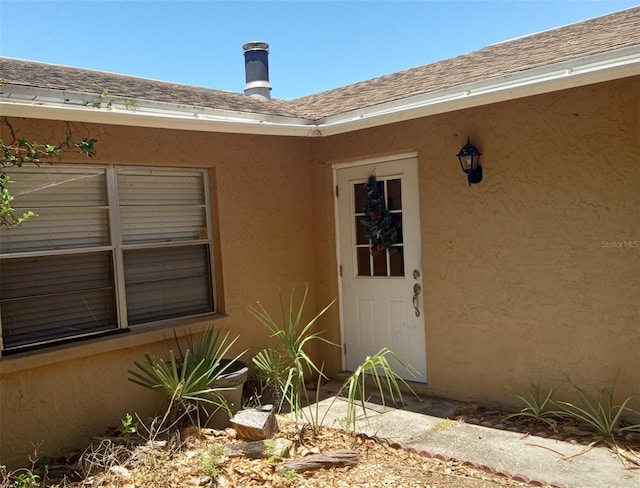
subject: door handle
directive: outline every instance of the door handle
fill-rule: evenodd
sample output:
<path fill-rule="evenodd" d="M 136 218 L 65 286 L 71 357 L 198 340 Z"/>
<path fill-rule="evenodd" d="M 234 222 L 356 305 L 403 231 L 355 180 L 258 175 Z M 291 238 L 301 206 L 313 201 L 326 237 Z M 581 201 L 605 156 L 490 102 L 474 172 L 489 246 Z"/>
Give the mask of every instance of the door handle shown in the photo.
<path fill-rule="evenodd" d="M 413 287 L 413 304 L 415 311 L 415 313 L 416 317 L 420 317 L 420 311 L 418 305 L 418 301 L 419 295 L 422 289 L 420 284 L 419 283 L 415 283 Z"/>

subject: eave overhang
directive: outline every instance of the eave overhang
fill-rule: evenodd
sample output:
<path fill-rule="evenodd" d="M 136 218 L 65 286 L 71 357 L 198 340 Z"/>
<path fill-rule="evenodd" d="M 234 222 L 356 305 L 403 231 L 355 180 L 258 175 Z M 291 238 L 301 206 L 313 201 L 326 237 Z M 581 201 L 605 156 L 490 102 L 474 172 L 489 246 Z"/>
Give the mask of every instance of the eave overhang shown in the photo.
<path fill-rule="evenodd" d="M 86 102 L 95 98 L 95 94 L 38 88 L 4 83 L 0 89 L 0 114 L 4 116 L 169 129 L 284 136 L 307 137 L 329 136 L 484 105 L 633 76 L 640 75 L 640 45 L 540 67 L 379 104 L 356 110 L 316 119 L 263 114 L 216 109 L 151 101 L 113 99 L 98 105 Z"/>

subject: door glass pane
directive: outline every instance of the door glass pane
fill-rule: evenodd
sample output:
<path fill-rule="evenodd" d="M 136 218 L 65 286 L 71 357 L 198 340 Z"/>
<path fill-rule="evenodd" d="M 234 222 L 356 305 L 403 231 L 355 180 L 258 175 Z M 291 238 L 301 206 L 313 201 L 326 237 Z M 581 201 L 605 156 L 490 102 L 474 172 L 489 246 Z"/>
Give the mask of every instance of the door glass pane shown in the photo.
<path fill-rule="evenodd" d="M 397 233 L 397 237 L 395 243 L 399 244 L 404 242 L 403 238 L 402 225 L 402 213 L 395 213 L 391 215 L 391 221 Z"/>
<path fill-rule="evenodd" d="M 353 244 L 356 248 L 356 275 L 361 277 L 370 276 L 379 277 L 404 276 L 404 261 L 403 250 L 400 246 L 398 251 L 390 254 L 386 251 L 380 252 L 373 256 L 371 254 L 371 243 L 366 234 L 366 228 L 363 224 L 363 214 L 366 209 L 368 197 L 365 183 L 355 183 L 353 187 L 353 192 L 354 238 Z M 402 219 L 402 201 L 401 178 L 377 181 L 377 191 L 384 201 L 386 210 L 390 213 L 392 226 L 396 233 L 394 244 L 403 244 Z"/>
<path fill-rule="evenodd" d="M 356 251 L 357 255 L 357 276 L 371 276 L 370 253 L 368 245 L 367 247 L 358 247 Z"/>
<path fill-rule="evenodd" d="M 391 179 L 387 181 L 388 200 L 387 204 L 390 211 L 402 209 L 401 182 L 399 178 L 398 179 Z"/>
<path fill-rule="evenodd" d="M 385 251 L 380 253 L 373 256 L 373 276 L 388 276 L 387 269 L 387 251 Z"/>
<path fill-rule="evenodd" d="M 366 187 L 365 183 L 354 184 L 354 210 L 356 214 L 363 213 L 366 205 L 367 196 Z"/>
<path fill-rule="evenodd" d="M 394 246 L 389 254 L 389 258 L 390 276 L 399 277 L 405 276 L 404 269 L 404 264 L 403 247 L 399 246 Z"/>
<path fill-rule="evenodd" d="M 359 216 L 355 216 L 355 225 L 356 245 L 369 245 L 369 240 L 366 235 L 366 228 L 362 221 L 363 217 Z"/>

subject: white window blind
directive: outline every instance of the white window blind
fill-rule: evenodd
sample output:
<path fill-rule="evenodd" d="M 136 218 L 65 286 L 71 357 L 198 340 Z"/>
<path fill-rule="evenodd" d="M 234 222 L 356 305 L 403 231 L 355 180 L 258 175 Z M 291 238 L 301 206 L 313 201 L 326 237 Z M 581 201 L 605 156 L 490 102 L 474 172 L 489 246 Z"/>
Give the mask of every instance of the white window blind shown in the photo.
<path fill-rule="evenodd" d="M 31 219 L 24 225 L 7 230 L 2 230 L 2 239 L 0 239 L 0 253 L 10 252 L 64 249 L 105 245 L 109 244 L 107 188 L 104 169 L 48 166 L 26 166 L 8 171 L 16 182 L 8 186 L 14 198 L 13 207 L 18 211 L 33 210 L 40 217 Z"/>
<path fill-rule="evenodd" d="M 19 227 L 0 231 L 0 320 L 3 351 L 8 352 L 86 336 L 110 332 L 167 319 L 215 312 L 205 173 L 198 170 L 114 167 L 36 166 L 12 169 L 10 174 L 16 182 L 9 188 L 15 197 L 14 208 L 19 211 L 34 210 L 39 216 L 28 220 Z"/>
<path fill-rule="evenodd" d="M 116 328 L 115 301 L 111 251 L 28 257 L 2 260 L 0 269 L 1 277 L 0 298 L 4 348 L 8 349 L 40 344 L 54 340 L 106 331 Z"/>
<path fill-rule="evenodd" d="M 201 229 L 206 229 L 206 210 L 202 174 L 194 172 L 185 172 L 179 175 L 158 170 L 142 170 L 120 169 L 118 173 L 119 197 L 122 224 L 123 244 L 151 242 L 169 242 L 195 240 L 199 239 Z"/>
<path fill-rule="evenodd" d="M 209 243 L 206 237 L 207 217 L 203 178 L 201 172 L 182 171 L 177 178 L 176 172 L 167 172 L 159 169 L 123 168 L 118 171 L 119 198 L 124 256 L 125 281 L 129 325 L 134 325 L 160 319 L 207 312 L 213 310 Z"/>
<path fill-rule="evenodd" d="M 209 246 L 198 245 L 172 248 L 125 250 L 124 259 L 129 324 L 134 325 L 160 319 L 207 312 L 212 310 L 213 305 L 209 263 Z"/>

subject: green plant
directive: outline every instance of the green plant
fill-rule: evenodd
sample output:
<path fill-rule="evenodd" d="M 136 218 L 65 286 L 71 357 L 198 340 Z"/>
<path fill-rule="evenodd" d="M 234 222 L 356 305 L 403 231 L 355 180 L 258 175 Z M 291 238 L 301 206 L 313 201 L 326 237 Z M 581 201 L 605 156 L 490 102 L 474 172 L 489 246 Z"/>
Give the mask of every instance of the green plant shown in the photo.
<path fill-rule="evenodd" d="M 133 418 L 128 412 L 121 420 L 121 424 L 120 429 L 121 433 L 126 444 L 130 444 L 131 440 L 131 436 L 137 433 L 137 423 L 133 422 Z"/>
<path fill-rule="evenodd" d="M 282 468 L 277 471 L 277 474 L 285 479 L 286 481 L 291 482 L 296 479 L 296 478 L 299 474 L 295 469 L 291 468 Z"/>
<path fill-rule="evenodd" d="M 229 342 L 229 333 L 220 339 L 220 332 L 211 327 L 205 330 L 198 342 L 194 342 L 189 335 L 188 346 L 183 353 L 177 338 L 179 356 L 170 350 L 168 360 L 159 359 L 149 354 L 144 354 L 144 361 L 134 361 L 135 370 L 129 369 L 129 380 L 136 384 L 159 392 L 170 397 L 172 406 L 176 407 L 175 418 L 187 414 L 196 428 L 201 426 L 201 409 L 208 418 L 221 408 L 231 413 L 221 392 L 229 389 L 215 386 L 215 382 L 228 372 L 229 368 L 243 353 L 240 354 L 230 361 L 222 361 L 237 340 L 237 337 Z M 210 412 L 207 408 L 214 408 Z"/>
<path fill-rule="evenodd" d="M 307 353 L 305 349 L 311 341 L 320 340 L 329 344 L 334 344 L 320 336 L 322 332 L 312 332 L 313 328 L 318 319 L 332 306 L 335 300 L 332 301 L 310 320 L 303 324 L 303 315 L 309 288 L 307 284 L 300 304 L 296 307 L 293 289 L 290 295 L 287 308 L 281 294 L 280 297 L 282 320 L 281 325 L 270 315 L 259 301 L 255 307 L 249 307 L 250 313 L 266 326 L 273 338 L 277 339 L 279 348 L 268 348 L 261 351 L 253 357 L 252 361 L 256 367 L 258 378 L 265 380 L 265 386 L 276 386 L 282 396 L 277 409 L 281 410 L 285 401 L 288 405 L 290 410 L 297 418 L 301 412 L 302 398 L 306 394 L 305 379 L 308 374 L 324 376 L 321 370 Z"/>
<path fill-rule="evenodd" d="M 617 445 L 617 436 L 627 432 L 640 432 L 640 424 L 634 424 L 626 426 L 622 426 L 620 422 L 622 414 L 626 412 L 630 413 L 634 412 L 626 405 L 631 401 L 632 397 L 628 397 L 621 404 L 615 404 L 613 388 L 600 390 L 595 400 L 590 400 L 586 393 L 580 387 L 575 387 L 579 394 L 583 402 L 584 406 L 564 401 L 557 401 L 556 404 L 560 406 L 565 414 L 582 422 L 594 430 L 596 435 L 595 442 L 603 441 L 613 446 Z"/>
<path fill-rule="evenodd" d="M 200 470 L 206 475 L 215 480 L 218 475 L 219 468 L 222 463 L 224 452 L 223 446 L 213 443 L 201 454 L 200 463 Z"/>
<path fill-rule="evenodd" d="M 383 348 L 375 354 L 369 356 L 359 365 L 351 376 L 345 381 L 338 394 L 346 390 L 347 408 L 345 422 L 345 431 L 355 434 L 357 418 L 357 406 L 361 405 L 363 413 L 366 413 L 367 387 L 367 380 L 372 381 L 380 396 L 383 406 L 387 404 L 384 397 L 389 396 L 392 402 L 403 401 L 402 393 L 400 385 L 404 385 L 409 391 L 413 392 L 405 380 L 394 371 L 389 362 L 389 357 L 393 358 L 412 375 L 417 375 L 417 371 L 409 364 L 388 348 Z"/>
<path fill-rule="evenodd" d="M 614 388 L 600 390 L 595 400 L 590 400 L 585 392 L 576 386 L 578 392 L 583 402 L 584 406 L 577 405 L 573 403 L 562 401 L 556 402 L 566 415 L 582 422 L 595 431 L 595 436 L 588 449 L 601 442 L 610 447 L 626 467 L 631 463 L 636 467 L 640 467 L 640 456 L 635 450 L 624 448 L 624 442 L 619 441 L 618 437 L 623 434 L 631 432 L 640 432 L 640 424 L 631 424 L 623 426 L 620 421 L 622 416 L 625 412 L 639 414 L 627 406 L 633 397 L 628 397 L 620 404 L 615 404 L 614 397 Z"/>
<path fill-rule="evenodd" d="M 105 88 L 93 100 L 83 100 L 82 106 L 87 107 L 91 107 L 97 109 L 103 108 L 103 104 L 106 100 L 106 107 L 110 109 L 113 108 L 116 103 L 121 103 L 126 110 L 136 111 L 140 108 L 139 102 L 126 99 L 117 98 L 109 95 L 109 89 Z"/>
<path fill-rule="evenodd" d="M 40 484 L 38 480 L 41 477 L 29 470 L 25 470 L 25 471 L 21 473 L 14 477 L 13 481 L 10 486 L 12 488 L 38 488 Z"/>
<path fill-rule="evenodd" d="M 308 322 L 302 326 L 302 316 L 308 292 L 308 284 L 299 306 L 295 306 L 294 291 L 291 292 L 287 309 L 281 294 L 282 325 L 278 324 L 259 302 L 257 308 L 251 307 L 249 311 L 266 326 L 279 343 L 280 349 L 269 348 L 262 350 L 251 359 L 257 370 L 257 376 L 265 381 L 267 385 L 276 385 L 282 394 L 279 407 L 286 401 L 292 413 L 296 419 L 303 417 L 316 435 L 323 424 L 326 413 L 321 416 L 319 411 L 320 391 L 322 380 L 326 378 L 322 367 L 318 367 L 304 349 L 312 340 L 320 340 L 333 346 L 337 345 L 323 338 L 320 332 L 312 332 L 313 324 L 333 305 L 335 299 L 325 307 Z M 388 348 L 383 348 L 375 354 L 366 358 L 342 386 L 338 395 L 346 391 L 347 413 L 344 422 L 345 430 L 354 434 L 356 426 L 356 411 L 359 404 L 366 413 L 365 402 L 367 398 L 367 380 L 371 380 L 379 393 L 384 406 L 386 394 L 394 401 L 402 401 L 401 384 L 412 391 L 407 382 L 394 371 L 389 362 L 389 358 L 393 358 L 411 374 L 416 375 L 417 371 Z M 314 407 L 302 409 L 302 403 L 311 404 L 305 385 L 308 373 L 317 375 L 317 381 Z"/>
<path fill-rule="evenodd" d="M 557 418 L 565 415 L 561 410 L 551 409 L 549 408 L 552 403 L 553 389 L 550 389 L 546 395 L 541 395 L 539 383 L 531 385 L 531 390 L 527 397 L 513 390 L 512 394 L 522 401 L 526 406 L 520 411 L 505 416 L 503 420 L 517 419 L 521 419 L 532 424 L 534 426 L 544 423 L 555 431 L 557 428 Z"/>
<path fill-rule="evenodd" d="M 78 150 L 88 157 L 93 157 L 95 153 L 95 145 L 98 140 L 86 138 L 78 142 L 72 142 L 72 138 L 69 134 L 64 141 L 58 144 L 43 144 L 16 137 L 13 127 L 6 117 L 0 119 L 0 124 L 8 129 L 11 139 L 7 144 L 0 137 L 0 228 L 8 229 L 19 225 L 28 219 L 38 215 L 32 211 L 17 213 L 12 206 L 14 199 L 7 186 L 15 182 L 3 169 L 9 167 L 19 167 L 27 163 L 39 164 L 61 154 L 65 150 Z"/>
<path fill-rule="evenodd" d="M 449 430 L 453 428 L 461 423 L 461 421 L 454 420 L 446 418 L 438 422 L 433 426 L 433 430 L 436 431 L 445 431 Z"/>

